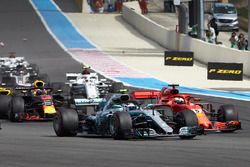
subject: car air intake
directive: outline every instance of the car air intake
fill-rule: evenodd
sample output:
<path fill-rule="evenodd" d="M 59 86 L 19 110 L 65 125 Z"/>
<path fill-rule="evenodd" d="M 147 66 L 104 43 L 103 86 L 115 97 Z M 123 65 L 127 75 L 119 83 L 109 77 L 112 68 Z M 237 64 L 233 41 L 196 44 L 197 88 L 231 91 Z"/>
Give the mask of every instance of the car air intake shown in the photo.
<path fill-rule="evenodd" d="M 34 83 L 35 87 L 43 87 L 44 86 L 44 82 L 42 81 L 37 81 Z"/>

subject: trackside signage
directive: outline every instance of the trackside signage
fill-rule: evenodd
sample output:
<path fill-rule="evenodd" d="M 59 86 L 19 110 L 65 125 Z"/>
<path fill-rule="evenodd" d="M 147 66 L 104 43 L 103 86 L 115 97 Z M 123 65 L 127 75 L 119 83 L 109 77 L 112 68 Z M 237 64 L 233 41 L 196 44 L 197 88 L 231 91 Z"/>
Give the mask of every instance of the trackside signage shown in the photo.
<path fill-rule="evenodd" d="M 172 66 L 193 66 L 193 52 L 187 52 L 171 51 L 165 51 L 164 62 L 165 65 Z"/>
<path fill-rule="evenodd" d="M 207 79 L 212 80 L 231 80 L 242 81 L 243 79 L 243 64 L 241 63 L 218 63 L 210 62 L 208 63 L 207 72 Z"/>

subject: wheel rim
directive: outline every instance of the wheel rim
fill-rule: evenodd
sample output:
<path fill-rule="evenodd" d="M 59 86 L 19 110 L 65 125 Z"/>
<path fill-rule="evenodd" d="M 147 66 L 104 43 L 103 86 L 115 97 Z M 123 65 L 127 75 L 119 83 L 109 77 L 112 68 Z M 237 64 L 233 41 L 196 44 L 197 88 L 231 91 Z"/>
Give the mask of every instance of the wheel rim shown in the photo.
<path fill-rule="evenodd" d="M 54 119 L 54 125 L 53 123 L 55 131 L 58 132 L 59 130 L 59 128 L 60 124 L 59 126 L 60 122 L 58 116 L 55 116 Z"/>
<path fill-rule="evenodd" d="M 186 125 L 185 120 L 183 117 L 184 116 L 178 115 L 177 118 L 178 121 L 180 126 L 181 126 L 181 127 Z"/>
<path fill-rule="evenodd" d="M 117 130 L 116 125 L 116 123 L 114 122 L 116 122 L 113 116 L 110 121 L 110 127 L 109 125 L 110 134 L 113 136 L 115 136 Z"/>

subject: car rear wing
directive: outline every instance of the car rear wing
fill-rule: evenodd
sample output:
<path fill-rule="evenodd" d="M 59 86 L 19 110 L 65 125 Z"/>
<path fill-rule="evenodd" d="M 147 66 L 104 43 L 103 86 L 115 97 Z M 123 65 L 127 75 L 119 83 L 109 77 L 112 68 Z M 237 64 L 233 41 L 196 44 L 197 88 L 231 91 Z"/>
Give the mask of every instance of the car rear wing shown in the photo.
<path fill-rule="evenodd" d="M 105 99 L 101 98 L 95 98 L 91 99 L 83 98 L 80 99 L 76 98 L 75 100 L 74 98 L 75 105 L 78 106 L 88 106 L 99 105 L 100 103 L 105 101 Z"/>
<path fill-rule="evenodd" d="M 15 59 L 15 60 L 19 61 L 23 61 L 24 59 L 24 57 L 17 57 L 13 58 L 7 57 L 2 57 L 1 56 L 0 61 L 7 61 Z"/>
<path fill-rule="evenodd" d="M 21 91 L 25 93 L 26 92 L 33 90 L 39 89 L 40 88 L 30 87 L 17 87 L 13 90 L 17 91 Z M 52 92 L 53 88 L 49 87 L 42 87 L 41 89 L 51 92 Z"/>
<path fill-rule="evenodd" d="M 159 97 L 160 93 L 160 91 L 154 90 L 152 91 L 133 91 L 131 94 L 134 99 L 157 99 Z"/>
<path fill-rule="evenodd" d="M 89 80 L 90 80 L 94 82 L 98 81 L 98 77 L 97 73 L 84 74 L 78 73 L 66 73 L 66 79 L 69 83 L 67 84 L 69 84 L 73 82 L 77 82 L 78 79 Z"/>
<path fill-rule="evenodd" d="M 76 78 L 82 74 L 80 73 L 66 73 L 66 80 L 69 82 L 74 82 L 78 79 Z"/>

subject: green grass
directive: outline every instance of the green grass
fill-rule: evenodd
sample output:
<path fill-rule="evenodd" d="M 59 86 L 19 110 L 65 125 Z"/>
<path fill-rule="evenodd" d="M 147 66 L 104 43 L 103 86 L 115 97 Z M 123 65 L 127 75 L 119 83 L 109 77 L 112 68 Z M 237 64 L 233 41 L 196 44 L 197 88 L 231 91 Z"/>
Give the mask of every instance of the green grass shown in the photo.
<path fill-rule="evenodd" d="M 238 10 L 240 14 L 240 16 L 245 17 L 243 18 L 248 18 L 248 8 L 246 7 L 245 7 L 238 9 Z"/>

